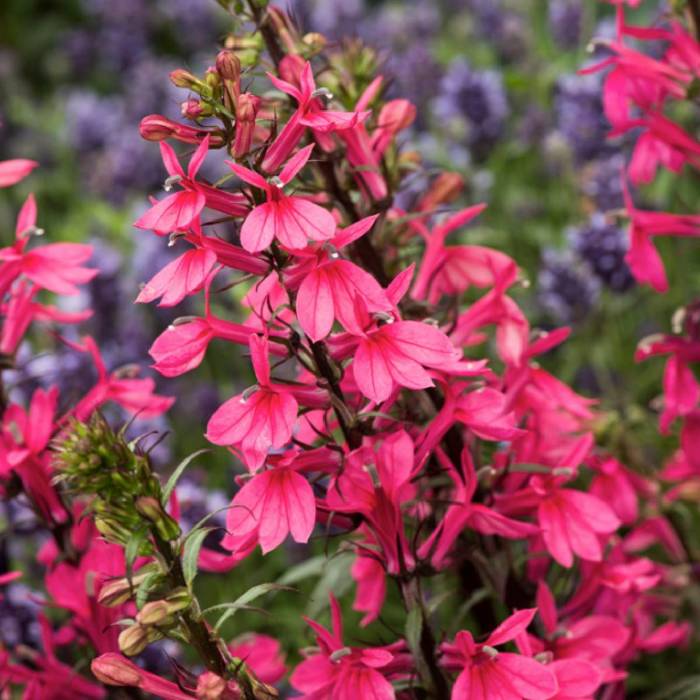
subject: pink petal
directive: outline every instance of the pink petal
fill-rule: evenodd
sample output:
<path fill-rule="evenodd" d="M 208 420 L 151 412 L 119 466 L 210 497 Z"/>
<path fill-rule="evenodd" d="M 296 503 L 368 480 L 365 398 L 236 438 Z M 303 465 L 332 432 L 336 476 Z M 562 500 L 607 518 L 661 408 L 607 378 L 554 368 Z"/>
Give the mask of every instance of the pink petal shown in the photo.
<path fill-rule="evenodd" d="M 334 303 L 329 281 L 323 267 L 319 267 L 306 275 L 298 290 L 296 306 L 298 320 L 304 332 L 315 342 L 325 338 L 332 329 L 334 317 Z"/>
<path fill-rule="evenodd" d="M 359 344 L 352 364 L 355 381 L 361 392 L 369 398 L 378 403 L 388 398 L 394 387 L 394 382 L 390 373 L 388 365 L 378 344 L 370 338 L 362 340 Z"/>

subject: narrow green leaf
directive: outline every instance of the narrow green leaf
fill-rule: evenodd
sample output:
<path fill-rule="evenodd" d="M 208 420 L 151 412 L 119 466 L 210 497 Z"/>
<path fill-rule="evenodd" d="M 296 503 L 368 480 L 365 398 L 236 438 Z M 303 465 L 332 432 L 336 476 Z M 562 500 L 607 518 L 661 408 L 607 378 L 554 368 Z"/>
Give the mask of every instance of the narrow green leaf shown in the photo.
<path fill-rule="evenodd" d="M 287 570 L 278 580 L 278 584 L 293 584 L 310 577 L 315 576 L 320 576 L 327 559 L 324 555 L 318 555 L 308 560 L 302 562 Z"/>
<path fill-rule="evenodd" d="M 141 531 L 137 531 L 131 536 L 126 545 L 125 550 L 126 576 L 128 581 L 131 582 L 133 571 L 133 566 L 135 561 L 138 556 L 143 544 L 146 540 L 146 532 L 142 530 Z"/>
<path fill-rule="evenodd" d="M 181 461 L 170 476 L 163 489 L 161 499 L 163 506 L 167 506 L 170 497 L 177 484 L 180 477 L 184 471 L 194 459 L 203 454 L 211 451 L 207 448 L 203 448 L 193 453 Z"/>
<path fill-rule="evenodd" d="M 415 653 L 420 649 L 420 642 L 423 622 L 420 608 L 416 605 L 408 611 L 406 619 L 405 629 L 406 641 L 411 651 Z"/>
<path fill-rule="evenodd" d="M 223 610 L 224 612 L 214 626 L 214 630 L 218 631 L 226 620 L 233 616 L 238 610 L 251 607 L 247 605 L 257 598 L 268 593 L 284 590 L 289 591 L 295 591 L 296 589 L 276 583 L 264 583 L 252 587 L 233 602 L 216 605 L 210 607 L 204 610 L 202 614 L 207 614 L 214 611 Z"/>
<path fill-rule="evenodd" d="M 184 542 L 182 558 L 182 567 L 186 585 L 190 588 L 197 574 L 198 568 L 198 557 L 205 538 L 211 532 L 212 528 L 202 528 L 200 529 L 191 531 Z"/>

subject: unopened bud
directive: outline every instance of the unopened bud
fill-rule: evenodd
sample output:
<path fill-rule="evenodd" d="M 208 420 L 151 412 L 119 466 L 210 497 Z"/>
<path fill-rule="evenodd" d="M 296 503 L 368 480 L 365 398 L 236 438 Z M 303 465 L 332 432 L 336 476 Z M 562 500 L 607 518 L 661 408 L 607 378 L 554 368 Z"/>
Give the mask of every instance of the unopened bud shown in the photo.
<path fill-rule="evenodd" d="M 169 610 L 171 614 L 174 613 L 179 612 L 187 608 L 192 603 L 192 599 L 191 595 L 187 589 L 181 586 L 180 588 L 174 589 L 165 599 L 168 605 Z"/>
<path fill-rule="evenodd" d="M 188 71 L 181 69 L 176 69 L 169 74 L 170 82 L 177 87 L 184 88 L 199 92 L 204 84 L 198 78 Z"/>
<path fill-rule="evenodd" d="M 148 115 L 141 120 L 139 129 L 141 137 L 149 141 L 159 142 L 173 136 L 175 132 L 176 125 L 170 120 L 159 115 Z"/>
<path fill-rule="evenodd" d="M 138 574 L 132 577 L 131 586 L 127 578 L 121 578 L 105 582 L 101 587 L 98 597 L 98 603 L 107 607 L 111 607 L 119 605 L 125 602 L 131 598 L 133 591 L 146 576 L 151 572 L 147 572 Z"/>
<path fill-rule="evenodd" d="M 165 512 L 160 502 L 155 497 L 145 496 L 136 499 L 136 510 L 154 524 L 157 531 L 160 536 L 167 541 L 175 540 L 180 534 L 180 528 L 176 521 Z"/>
<path fill-rule="evenodd" d="M 134 656 L 140 653 L 145 649 L 149 642 L 149 634 L 147 628 L 138 623 L 124 629 L 119 635 L 118 640 L 118 645 L 121 652 L 128 656 Z"/>
<path fill-rule="evenodd" d="M 141 678 L 141 671 L 136 665 L 114 652 L 108 652 L 94 659 L 91 664 L 91 670 L 95 677 L 102 683 L 115 686 L 138 686 Z"/>
<path fill-rule="evenodd" d="M 316 52 L 323 50 L 327 46 L 328 41 L 324 35 L 316 32 L 308 33 L 302 37 L 302 42 L 313 51 Z"/>
<path fill-rule="evenodd" d="M 239 82 L 241 74 L 241 64 L 240 60 L 232 50 L 224 49 L 217 54 L 216 61 L 216 69 L 222 80 Z"/>
<path fill-rule="evenodd" d="M 137 622 L 143 626 L 162 625 L 171 623 L 173 619 L 168 604 L 165 600 L 158 600 L 146 603 L 142 609 L 137 613 L 136 618 Z"/>
<path fill-rule="evenodd" d="M 256 119 L 261 102 L 260 98 L 249 93 L 243 93 L 238 98 L 236 127 L 235 138 L 233 149 L 233 156 L 237 159 L 241 158 L 247 154 L 252 147 L 256 124 Z"/>
<path fill-rule="evenodd" d="M 208 116 L 211 116 L 212 110 L 209 106 L 202 102 L 193 98 L 191 98 L 181 103 L 181 112 L 182 116 L 188 119 L 195 120 Z"/>

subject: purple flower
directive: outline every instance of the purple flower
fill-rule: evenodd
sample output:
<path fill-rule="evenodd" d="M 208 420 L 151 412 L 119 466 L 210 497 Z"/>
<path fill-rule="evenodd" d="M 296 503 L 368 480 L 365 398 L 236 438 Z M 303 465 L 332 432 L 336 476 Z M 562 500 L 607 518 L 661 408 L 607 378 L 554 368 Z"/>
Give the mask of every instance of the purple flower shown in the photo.
<path fill-rule="evenodd" d="M 571 49 L 577 47 L 581 38 L 583 15 L 583 4 L 578 0 L 550 0 L 548 7 L 548 17 L 550 30 L 555 41 L 561 49 Z"/>
<path fill-rule="evenodd" d="M 599 296 L 600 284 L 586 262 L 576 257 L 572 251 L 558 251 L 550 249 L 544 251 L 542 257 L 542 265 L 538 274 L 537 287 L 538 300 L 542 308 L 559 322 L 572 323 L 583 320 L 593 308 Z"/>
<path fill-rule="evenodd" d="M 440 93 L 434 102 L 434 111 L 435 115 L 452 140 L 466 144 L 476 158 L 484 158 L 502 135 L 508 113 L 508 106 L 501 73 L 493 70 L 474 70 L 463 58 L 457 58 L 450 64 L 440 84 Z"/>
<path fill-rule="evenodd" d="M 600 81 L 597 75 L 565 75 L 557 81 L 554 105 L 557 128 L 569 146 L 577 163 L 581 163 L 610 152 L 610 147 L 606 142 L 606 133 L 609 127 L 603 114 Z"/>
<path fill-rule="evenodd" d="M 615 292 L 623 292 L 633 286 L 634 280 L 624 259 L 628 246 L 627 236 L 624 230 L 617 226 L 608 222 L 603 214 L 595 213 L 591 217 L 587 225 L 570 229 L 567 234 L 571 247 L 582 259 L 586 261 L 596 276 L 608 287 Z"/>
<path fill-rule="evenodd" d="M 604 212 L 613 210 L 623 207 L 624 203 L 623 192 L 623 172 L 625 168 L 626 159 L 622 153 L 615 153 L 608 157 L 597 159 L 586 166 L 582 173 L 581 182 L 581 188 L 584 194 L 592 200 L 597 210 Z"/>

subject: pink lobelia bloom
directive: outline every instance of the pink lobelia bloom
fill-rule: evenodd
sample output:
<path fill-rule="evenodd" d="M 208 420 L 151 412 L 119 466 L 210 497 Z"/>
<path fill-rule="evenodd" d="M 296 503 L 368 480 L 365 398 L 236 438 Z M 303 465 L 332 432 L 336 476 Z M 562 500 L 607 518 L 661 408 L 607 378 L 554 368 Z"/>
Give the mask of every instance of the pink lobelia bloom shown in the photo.
<path fill-rule="evenodd" d="M 162 396 L 154 393 L 155 383 L 152 378 L 138 378 L 133 376 L 134 366 L 130 366 L 108 373 L 97 345 L 91 337 L 85 336 L 81 344 L 64 341 L 76 351 L 87 352 L 91 355 L 98 373 L 98 382 L 73 408 L 73 413 L 78 420 L 85 421 L 98 407 L 112 400 L 128 411 L 145 418 L 161 415 L 170 408 L 174 401 L 174 397 Z"/>
<path fill-rule="evenodd" d="M 451 367 L 460 361 L 462 354 L 444 333 L 436 327 L 424 322 L 396 320 L 390 317 L 389 322 L 371 327 L 360 298 L 356 300 L 357 327 L 366 329 L 361 331 L 352 366 L 354 379 L 360 392 L 372 401 L 380 403 L 388 398 L 397 387 L 406 387 L 410 389 L 422 389 L 434 386 L 433 380 L 425 367 L 439 370 Z"/>
<path fill-rule="evenodd" d="M 630 222 L 630 246 L 625 259 L 637 281 L 651 286 L 658 292 L 665 292 L 669 288 L 662 260 L 651 239 L 655 235 L 668 235 L 684 237 L 700 237 L 700 215 L 680 215 L 663 212 L 644 211 L 636 208 L 628 191 L 625 186 L 625 203 Z"/>
<path fill-rule="evenodd" d="M 463 531 L 468 528 L 487 535 L 496 535 L 512 539 L 521 539 L 539 533 L 539 526 L 513 520 L 486 506 L 472 502 L 478 483 L 470 451 L 465 448 L 462 453 L 462 477 L 457 473 L 453 465 L 443 456 L 438 453 L 438 459 L 447 470 L 455 486 L 455 490 L 451 500 L 456 504 L 450 506 L 434 532 L 420 547 L 419 552 L 420 557 L 431 557 L 431 563 L 437 568 L 442 568 L 454 543 Z"/>
<path fill-rule="evenodd" d="M 299 264 L 290 272 L 290 285 L 293 286 L 293 280 L 303 277 L 298 289 L 296 301 L 297 317 L 302 328 L 312 341 L 321 340 L 329 334 L 335 318 L 350 332 L 359 332 L 355 310 L 355 298 L 360 297 L 369 312 L 389 312 L 393 307 L 385 292 L 373 277 L 355 264 L 340 257 L 338 251 L 364 235 L 376 221 L 376 215 L 361 220 L 341 231 L 324 246 L 314 246 L 298 253 Z"/>
<path fill-rule="evenodd" d="M 28 278 L 40 288 L 62 295 L 76 295 L 80 292 L 76 285 L 86 283 L 99 272 L 95 269 L 85 268 L 80 265 L 92 256 L 92 247 L 86 244 L 68 243 L 53 243 L 26 251 L 29 236 L 42 232 L 36 228 L 37 207 L 33 195 L 29 195 L 21 209 L 16 223 L 15 242 L 13 246 L 0 249 L 0 293 L 4 293 L 15 278 L 21 274 Z"/>
<path fill-rule="evenodd" d="M 620 525 L 620 521 L 611 508 L 599 498 L 590 494 L 574 489 L 563 488 L 562 483 L 569 477 L 542 477 L 536 474 L 530 481 L 530 485 L 521 492 L 503 496 L 498 502 L 502 510 L 508 512 L 513 510 L 509 504 L 517 504 L 518 498 L 530 499 L 530 507 L 536 507 L 538 520 L 546 548 L 557 562 L 568 569 L 573 565 L 574 553 L 586 561 L 602 561 L 602 549 L 600 536 L 611 535 Z"/>
<path fill-rule="evenodd" d="M 363 121 L 359 120 L 353 127 L 341 131 L 337 134 L 346 146 L 346 156 L 355 173 L 355 179 L 366 194 L 375 200 L 383 200 L 387 195 L 387 185 L 381 170 L 380 163 L 381 153 L 380 148 L 385 148 L 393 137 L 393 133 L 386 131 L 380 127 L 376 131 L 378 148 L 374 149 L 372 140 Z M 374 98 L 379 90 L 383 81 L 382 76 L 377 76 L 362 94 L 356 105 L 356 112 L 362 112 Z"/>
<path fill-rule="evenodd" d="M 169 263 L 148 281 L 142 288 L 135 301 L 139 303 L 148 303 L 160 298 L 159 306 L 168 307 L 177 305 L 187 296 L 197 292 L 202 289 L 209 275 L 217 261 L 217 255 L 212 249 L 203 247 L 195 247 Z"/>
<path fill-rule="evenodd" d="M 485 209 L 486 204 L 478 204 L 453 214 L 430 231 L 420 219 L 413 220 L 410 225 L 425 239 L 426 247 L 421 265 L 412 290 L 411 295 L 414 299 L 427 299 L 432 303 L 437 303 L 443 294 L 455 295 L 463 292 L 471 285 L 479 287 L 499 286 L 504 289 L 512 284 L 517 276 L 517 267 L 510 257 L 498 251 L 480 246 L 445 246 L 445 241 L 448 235 L 471 221 Z"/>
<path fill-rule="evenodd" d="M 232 445 L 240 447 L 248 467 L 254 471 L 261 466 L 270 447 L 281 448 L 289 441 L 298 411 L 298 404 L 289 387 L 271 382 L 268 354 L 268 339 L 253 334 L 249 341 L 251 357 L 258 384 L 250 394 L 249 390 L 230 399 L 217 409 L 208 422 L 206 437 L 214 444 L 227 446 Z"/>
<path fill-rule="evenodd" d="M 0 161 L 0 188 L 8 187 L 17 183 L 29 175 L 32 170 L 39 165 L 36 161 L 25 159 L 11 159 L 13 160 Z"/>
<path fill-rule="evenodd" d="M 262 165 L 263 170 L 269 173 L 276 171 L 288 157 L 303 137 L 306 128 L 310 128 L 315 132 L 322 134 L 351 128 L 368 117 L 369 112 L 341 112 L 324 109 L 321 99 L 327 91 L 317 91 L 310 62 L 306 62 L 299 77 L 299 87 L 268 73 L 268 77 L 276 88 L 294 98 L 298 104 L 297 109 L 287 122 L 275 140 L 267 150 Z"/>
<path fill-rule="evenodd" d="M 670 356 L 665 367 L 663 383 L 664 389 L 664 409 L 660 417 L 661 432 L 667 433 L 675 418 L 687 415 L 694 410 L 700 399 L 700 387 L 690 366 L 691 363 L 700 361 L 700 342 L 689 337 L 666 335 L 654 335 L 641 340 L 634 355 L 637 362 L 656 356 L 668 354 Z"/>
<path fill-rule="evenodd" d="M 86 700 L 101 700 L 106 697 L 105 689 L 97 683 L 82 676 L 71 666 L 62 662 L 56 655 L 57 642 L 50 623 L 42 613 L 39 617 L 42 645 L 41 652 L 26 646 L 22 649 L 25 660 L 24 664 L 12 663 L 9 653 L 3 648 L 0 652 L 0 680 L 3 690 L 11 690 L 10 685 L 19 684 L 23 686 L 23 692 L 21 696 L 25 700 L 74 700 L 78 698 Z"/>
<path fill-rule="evenodd" d="M 295 670 L 290 679 L 292 687 L 303 694 L 298 697 L 308 700 L 325 700 L 329 698 L 340 700 L 351 700 L 362 698 L 374 700 L 394 700 L 396 696 L 392 686 L 380 669 L 386 668 L 394 659 L 394 654 L 386 648 L 351 648 L 344 645 L 341 612 L 337 601 L 331 593 L 330 597 L 332 621 L 332 631 L 327 630 L 315 621 L 305 618 L 316 634 L 318 649 L 316 653 L 308 654 Z"/>
<path fill-rule="evenodd" d="M 302 149 L 289 160 L 278 176 L 268 181 L 256 172 L 232 162 L 228 162 L 229 167 L 243 180 L 249 184 L 265 191 L 267 202 L 257 206 L 248 214 L 240 230 L 241 243 L 244 249 L 253 253 L 266 249 L 275 238 L 285 247 L 294 250 L 306 247 L 308 240 L 322 241 L 332 238 L 336 229 L 336 223 L 331 213 L 319 205 L 301 197 L 285 195 L 282 188 L 290 182 L 306 164 L 315 146 L 311 144 Z"/>
<path fill-rule="evenodd" d="M 334 477 L 328 489 L 326 502 L 329 510 L 340 513 L 358 513 L 363 515 L 368 529 L 379 547 L 376 558 L 389 573 L 398 575 L 404 568 L 413 568 L 414 558 L 407 541 L 403 520 L 402 506 L 415 496 L 415 488 L 410 482 L 414 466 L 414 446 L 410 436 L 404 431 L 400 430 L 384 439 L 375 458 L 370 450 L 359 449 L 349 455 L 342 473 Z M 379 484 L 375 486 L 367 466 L 371 461 L 375 461 Z"/>
<path fill-rule="evenodd" d="M 33 300 L 40 289 L 28 280 L 23 279 L 12 286 L 9 299 L 2 307 L 4 321 L 0 330 L 0 352 L 9 355 L 13 354 L 22 340 L 28 328 L 34 320 L 47 323 L 78 323 L 92 316 L 92 311 L 88 309 L 76 312 L 65 311 L 53 305 L 44 305 Z"/>
<path fill-rule="evenodd" d="M 470 632 L 462 631 L 458 633 L 453 643 L 442 644 L 443 663 L 448 669 L 461 671 L 453 687 L 451 696 L 452 700 L 484 700 L 497 697 L 501 700 L 547 700 L 555 696 L 559 687 L 554 673 L 546 666 L 527 656 L 496 651 L 495 647 L 510 641 L 523 634 L 537 612 L 537 608 L 518 611 L 509 617 L 495 629 L 483 643 L 476 644 Z"/>
<path fill-rule="evenodd" d="M 0 434 L 0 476 L 6 478 L 13 472 L 20 478 L 24 489 L 47 522 L 62 523 L 67 520 L 67 514 L 51 482 L 52 474 L 47 447 L 55 429 L 55 416 L 58 390 L 54 387 L 47 391 L 38 388 L 32 396 L 28 411 L 14 403 L 9 405 L 3 414 L 3 430 Z"/>
<path fill-rule="evenodd" d="M 179 162 L 173 148 L 164 141 L 160 143 L 161 155 L 169 177 L 166 181 L 166 190 L 170 190 L 175 183 L 179 184 L 183 189 L 160 200 L 134 223 L 137 228 L 152 230 L 159 235 L 167 235 L 175 231 L 186 231 L 199 222 L 199 217 L 206 204 L 206 197 L 203 191 L 194 180 L 198 171 L 202 164 L 209 148 L 209 139 L 207 135 L 201 142 L 191 159 L 186 174 Z"/>
<path fill-rule="evenodd" d="M 154 342 L 149 350 L 149 354 L 155 361 L 154 368 L 163 375 L 170 377 L 178 376 L 199 366 L 211 341 L 216 338 L 224 339 L 237 344 L 248 345 L 250 338 L 255 332 L 254 328 L 223 320 L 213 315 L 210 306 L 210 289 L 215 273 L 211 273 L 205 283 L 205 317 L 185 317 L 175 320 Z M 273 346 L 272 352 L 287 353 L 282 346 Z"/>
<path fill-rule="evenodd" d="M 466 425 L 477 436 L 486 440 L 512 440 L 527 433 L 516 427 L 516 418 L 510 407 L 506 396 L 501 392 L 492 388 L 484 387 L 463 395 L 458 399 L 454 416 L 458 420 Z"/>
<path fill-rule="evenodd" d="M 260 545 L 264 555 L 280 545 L 290 533 L 295 542 L 307 543 L 315 524 L 316 505 L 313 491 L 307 480 L 296 471 L 293 460 L 280 460 L 271 468 L 253 476 L 235 496 L 227 513 L 227 531 L 234 534 L 223 537 L 222 546 L 235 552 L 242 539 L 246 540 L 253 535 Z"/>

